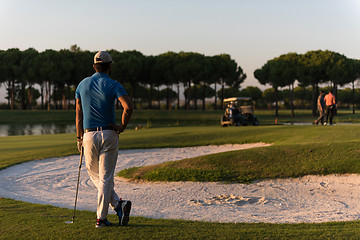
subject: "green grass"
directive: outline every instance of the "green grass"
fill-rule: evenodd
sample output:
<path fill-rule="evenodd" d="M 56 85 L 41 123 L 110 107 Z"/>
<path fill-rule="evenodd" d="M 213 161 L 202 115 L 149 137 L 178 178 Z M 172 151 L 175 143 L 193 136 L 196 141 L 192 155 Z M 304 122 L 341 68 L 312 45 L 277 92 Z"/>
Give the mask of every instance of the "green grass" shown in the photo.
<path fill-rule="evenodd" d="M 170 163 L 172 169 L 179 169 L 191 178 L 195 177 L 203 180 L 247 182 L 261 178 L 300 176 L 305 174 L 352 173 L 360 172 L 358 148 L 360 125 L 314 126 L 261 126 L 235 127 L 221 128 L 218 123 L 202 126 L 173 127 L 183 123 L 176 124 L 176 117 L 169 113 L 169 127 L 159 128 L 148 128 L 138 131 L 128 130 L 121 134 L 119 147 L 123 149 L 131 148 L 180 147 L 216 144 L 265 142 L 275 144 L 270 147 L 223 153 Z M 360 239 L 359 221 L 312 224 L 216 223 L 175 220 L 150 219 L 139 217 L 132 217 L 129 226 L 124 228 L 116 227 L 105 229 L 94 229 L 95 212 L 77 211 L 76 224 L 63 224 L 72 218 L 72 210 L 23 202 L 0 198 L 0 239 L 145 239 Z M 78 154 L 76 147 L 75 134 L 58 134 L 54 135 L 0 137 L 0 169 L 26 161 L 74 154 Z M 139 122 L 148 119 L 160 125 L 161 117 L 156 115 L 161 112 L 153 111 L 148 118 L 144 112 L 136 118 Z M 74 118 L 70 111 L 63 115 L 55 116 L 56 120 Z M 264 112 L 263 118 L 273 121 L 272 112 Z M 280 120 L 290 118 L 289 112 L 280 112 Z M 353 115 L 345 113 L 337 116 L 344 121 Z M 35 119 L 34 114 L 43 117 L 36 112 L 24 118 Z M 313 120 L 305 111 L 303 119 Z M 192 121 L 201 115 L 189 117 L 188 123 Z M 110 215 L 109 220 L 116 222 L 116 216 Z M 172 175 L 170 171 L 165 169 L 164 174 Z M 48 115 L 44 121 L 48 121 L 53 117 Z M 351 121 L 358 121 L 356 115 Z M 215 115 L 205 117 L 210 117 L 215 119 Z M 0 113 L 1 120 L 4 112 Z M 230 173 L 227 165 L 231 166 Z M 226 180 L 227 175 L 232 177 Z"/>
<path fill-rule="evenodd" d="M 188 159 L 139 168 L 126 169 L 120 172 L 119 176 L 135 179 L 139 179 L 151 181 L 220 181 L 245 183 L 259 179 L 294 177 L 298 177 L 310 174 L 355 173 L 360 173 L 360 151 L 358 150 L 360 125 L 338 125 L 334 126 L 270 126 L 227 128 L 206 127 L 202 128 L 171 128 L 162 134 L 169 134 L 169 136 L 159 135 L 160 129 L 150 129 L 144 132 L 142 140 L 149 139 L 157 147 L 171 147 L 178 140 L 177 146 L 218 144 L 233 143 L 231 144 L 258 142 L 274 143 L 274 146 L 222 153 Z M 138 145 L 135 139 L 128 141 Z M 168 140 L 164 143 L 159 140 L 163 138 Z"/>
<path fill-rule="evenodd" d="M 55 135 L 45 135 L 23 136 L 18 136 L 0 137 L 0 169 L 27 161 L 47 158 L 52 157 L 56 157 L 68 155 L 75 154 L 77 153 L 76 146 L 76 134 L 57 134 Z"/>
<path fill-rule="evenodd" d="M 253 223 L 217 223 L 193 221 L 176 220 L 151 219 L 140 217 L 131 217 L 128 227 L 121 227 L 115 226 L 102 229 L 95 229 L 94 224 L 95 213 L 88 211 L 77 211 L 74 224 L 65 224 L 65 221 L 71 220 L 72 210 L 45 205 L 32 204 L 8 199 L 0 198 L 0 221 L 1 225 L 0 232 L 0 239 L 360 239 L 360 221 L 313 224 L 275 224 Z M 118 218 L 114 215 L 110 215 L 109 220 L 116 224 Z"/>
<path fill-rule="evenodd" d="M 35 110 L 15 110 L 11 111 L 9 110 L 0 110 L 0 124 L 44 124 L 53 123 L 68 124 L 75 123 L 75 111 L 67 111 L 53 110 L 49 111 Z"/>
<path fill-rule="evenodd" d="M 117 175 L 135 180 L 160 181 L 197 181 L 216 182 L 223 181 L 227 182 L 248 183 L 255 180 L 262 179 L 277 178 L 298 177 L 310 174 L 323 175 L 337 173 L 360 173 L 360 152 L 358 149 L 359 142 L 351 142 L 339 143 L 299 144 L 276 146 L 221 153 L 177 161 L 164 163 L 154 166 L 149 166 L 138 168 L 130 168 L 122 171 Z"/>
<path fill-rule="evenodd" d="M 360 173 L 360 152 L 358 148 L 360 125 L 338 125 L 334 126 L 270 126 L 226 128 L 207 127 L 199 128 L 170 128 L 165 132 L 160 133 L 161 129 L 151 129 L 143 131 L 141 141 L 145 142 L 151 140 L 144 146 L 171 147 L 177 142 L 177 146 L 188 146 L 233 143 L 231 144 L 258 142 L 274 143 L 274 146 L 221 153 L 150 166 L 123 170 L 117 175 L 135 180 L 141 179 L 151 181 L 220 181 L 245 183 L 260 179 L 294 177 L 298 177 L 310 174 L 355 173 Z M 132 144 L 141 144 L 129 136 L 127 141 L 132 148 Z M 166 142 L 160 141 L 167 138 Z"/>

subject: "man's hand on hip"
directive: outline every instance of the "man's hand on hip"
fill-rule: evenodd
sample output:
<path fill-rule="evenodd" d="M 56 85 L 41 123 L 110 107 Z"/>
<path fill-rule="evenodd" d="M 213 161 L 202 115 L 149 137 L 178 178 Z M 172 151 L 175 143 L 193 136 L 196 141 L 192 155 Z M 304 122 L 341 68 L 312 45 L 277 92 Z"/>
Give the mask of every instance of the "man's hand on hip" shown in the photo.
<path fill-rule="evenodd" d="M 110 123 L 109 125 L 112 127 L 113 127 L 114 130 L 119 134 L 124 131 L 124 129 L 122 125 L 118 125 Z"/>

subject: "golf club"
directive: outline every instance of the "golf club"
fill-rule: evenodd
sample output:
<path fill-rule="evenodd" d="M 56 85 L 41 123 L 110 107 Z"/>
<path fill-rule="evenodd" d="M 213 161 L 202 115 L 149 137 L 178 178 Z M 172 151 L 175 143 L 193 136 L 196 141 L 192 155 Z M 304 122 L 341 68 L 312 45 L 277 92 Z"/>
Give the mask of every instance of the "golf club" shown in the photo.
<path fill-rule="evenodd" d="M 83 154 L 84 150 L 82 146 L 81 149 L 79 165 L 78 175 L 77 182 L 76 194 L 75 198 L 74 211 L 72 219 L 72 221 L 66 221 L 65 223 L 67 224 L 74 223 L 76 208 L 78 193 L 79 184 L 80 174 L 82 162 Z"/>

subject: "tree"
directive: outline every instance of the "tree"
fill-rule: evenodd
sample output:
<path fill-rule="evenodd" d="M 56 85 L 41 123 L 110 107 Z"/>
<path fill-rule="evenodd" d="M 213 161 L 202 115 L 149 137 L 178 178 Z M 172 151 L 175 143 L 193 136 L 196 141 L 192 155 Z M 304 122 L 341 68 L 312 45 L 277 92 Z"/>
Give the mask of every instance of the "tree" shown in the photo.
<path fill-rule="evenodd" d="M 14 108 L 14 106 L 16 91 L 16 82 L 19 78 L 19 76 L 21 72 L 20 70 L 21 52 L 20 50 L 16 48 L 11 48 L 13 49 L 9 49 L 6 51 L 2 52 L 3 68 L 3 75 L 7 82 L 8 98 L 8 102 L 11 110 L 15 109 Z"/>
<path fill-rule="evenodd" d="M 311 88 L 307 88 L 300 86 L 296 87 L 295 86 L 294 93 L 294 98 L 296 102 L 299 102 L 299 104 L 298 104 L 300 108 L 304 109 L 306 104 L 311 104 L 312 96 L 312 92 Z"/>
<path fill-rule="evenodd" d="M 195 85 L 193 86 L 192 86 L 190 91 L 194 94 L 191 95 L 191 100 L 195 100 L 193 101 L 199 100 L 203 100 L 202 107 L 203 110 L 205 110 L 205 99 L 213 97 L 215 94 L 215 93 L 214 89 L 207 85 Z M 185 88 L 184 94 L 186 95 L 189 90 L 188 87 L 186 90 Z"/>
<path fill-rule="evenodd" d="M 42 81 L 41 86 L 42 109 L 44 106 L 44 97 L 45 99 L 46 110 L 50 110 L 51 106 L 51 99 L 53 88 L 54 87 L 57 89 L 63 87 L 68 79 L 70 79 L 71 75 L 72 64 L 71 59 L 66 58 L 63 52 L 59 52 L 52 50 L 46 50 L 40 53 L 37 58 L 37 65 L 39 68 L 38 74 Z M 44 90 L 45 92 L 45 98 L 44 95 Z"/>
<path fill-rule="evenodd" d="M 249 86 L 244 89 L 240 91 L 239 96 L 242 97 L 250 97 L 255 101 L 257 101 L 261 99 L 262 95 L 262 91 L 257 87 L 251 86 Z"/>
<path fill-rule="evenodd" d="M 205 101 L 206 103 L 206 98 L 211 98 L 215 96 L 216 96 L 216 91 L 212 88 L 209 86 L 214 83 L 215 83 L 218 78 L 217 79 L 216 73 L 217 75 L 215 63 L 216 64 L 215 58 L 206 56 L 201 60 L 203 61 L 202 74 L 200 83 L 201 85 L 197 91 L 201 91 L 200 95 L 202 100 L 202 110 L 204 111 L 206 106 Z"/>
<path fill-rule="evenodd" d="M 211 57 L 212 69 L 213 69 L 212 74 L 210 81 L 215 85 L 214 90 L 216 94 L 215 97 L 215 110 L 217 110 L 217 99 L 220 95 L 223 98 L 222 94 L 218 94 L 217 88 L 217 84 L 220 83 L 221 85 L 222 81 L 222 77 L 223 73 L 224 72 L 226 67 L 226 63 L 224 59 L 220 56 L 222 55 L 218 55 Z"/>
<path fill-rule="evenodd" d="M 230 87 L 239 88 L 241 83 L 246 79 L 246 74 L 244 74 L 242 69 L 239 65 L 238 67 L 237 64 L 233 59 L 231 59 L 230 55 L 226 54 L 221 54 L 220 56 L 223 60 L 224 61 L 223 65 L 220 66 L 224 67 L 221 69 L 222 71 L 220 75 L 221 89 L 221 103 L 222 107 L 224 107 L 223 105 L 225 84 Z"/>
<path fill-rule="evenodd" d="M 297 78 L 298 73 L 297 69 L 298 63 L 298 55 L 295 53 L 289 53 L 287 54 L 281 55 L 281 56 L 275 59 L 275 60 L 277 64 L 275 75 L 276 74 L 275 78 L 276 78 L 281 82 L 289 86 L 289 90 L 290 92 L 289 96 L 289 100 L 291 111 L 292 118 L 293 117 L 295 117 L 294 108 L 294 84 Z"/>
<path fill-rule="evenodd" d="M 303 55 L 299 56 L 298 67 L 298 80 L 301 86 L 312 86 L 312 113 L 315 117 L 317 113 L 317 98 L 319 90 L 318 85 L 325 82 L 329 80 L 329 78 L 326 72 L 328 61 L 330 57 L 331 53 L 330 51 L 323 51 L 320 50 L 316 51 L 309 51 Z"/>
<path fill-rule="evenodd" d="M 70 51 L 73 52 L 81 52 L 82 51 L 80 47 L 75 44 L 76 45 L 71 45 L 70 47 Z"/>
<path fill-rule="evenodd" d="M 165 85 L 166 85 L 166 93 L 165 97 L 166 101 L 166 105 L 167 109 L 171 110 L 171 102 L 174 98 L 172 97 L 172 93 L 173 91 L 171 87 L 175 82 L 175 77 L 174 66 L 176 59 L 176 54 L 172 52 L 167 52 L 156 57 L 155 59 L 155 63 L 153 66 L 156 70 L 157 75 L 158 77 L 158 81 Z"/>
<path fill-rule="evenodd" d="M 331 57 L 332 57 L 327 69 L 327 73 L 333 84 L 335 90 L 336 89 L 338 85 L 343 86 L 348 83 L 352 83 L 353 90 L 352 91 L 350 95 L 352 100 L 352 102 L 354 102 L 355 98 L 355 82 L 359 76 L 359 70 L 358 61 L 351 59 L 346 58 L 344 55 L 341 55 L 337 53 L 333 53 Z M 353 103 L 353 110 L 353 114 L 355 114 L 355 103 Z"/>
<path fill-rule="evenodd" d="M 158 95 L 157 90 L 153 88 L 156 84 L 158 78 L 157 77 L 157 73 L 154 69 L 155 62 L 157 58 L 153 56 L 149 56 L 145 58 L 144 63 L 143 74 L 143 78 L 142 82 L 150 87 L 146 88 L 145 88 L 147 92 L 145 95 L 148 102 L 148 108 L 152 110 L 152 102 L 156 97 Z"/>
<path fill-rule="evenodd" d="M 110 50 L 109 52 L 111 55 L 114 62 L 112 69 L 112 74 L 113 78 L 121 83 L 126 88 L 129 93 L 129 95 L 133 100 L 136 98 L 135 94 L 137 86 L 143 81 L 143 76 L 144 60 L 145 58 L 143 54 L 135 50 L 131 51 L 125 51 L 120 53 L 115 50 Z"/>
<path fill-rule="evenodd" d="M 279 101 L 281 98 L 282 97 L 280 92 L 276 92 L 276 89 L 274 88 L 267 88 L 269 89 L 264 90 L 262 94 L 263 101 L 264 100 L 267 104 L 269 109 L 271 109 L 272 104 L 275 102 Z M 276 116 L 275 114 L 276 118 L 278 115 Z"/>
<path fill-rule="evenodd" d="M 194 53 L 192 51 L 187 57 L 187 65 L 188 63 L 187 70 L 188 70 L 187 87 L 191 91 L 186 91 L 188 92 L 187 97 L 187 109 L 190 109 L 190 100 L 193 99 L 194 101 L 194 108 L 197 109 L 197 101 L 196 97 L 192 97 L 192 95 L 197 95 L 197 92 L 198 88 L 192 88 L 192 86 L 196 86 L 200 84 L 200 83 L 203 79 L 204 58 L 204 55 L 198 53 Z"/>
<path fill-rule="evenodd" d="M 215 95 L 215 91 L 209 86 L 216 81 L 213 76 L 214 74 L 214 59 L 210 57 L 204 56 L 203 56 L 199 59 L 199 63 L 201 66 L 201 68 L 198 73 L 197 76 L 198 79 L 194 82 L 196 83 L 195 88 L 191 88 L 191 91 L 195 93 L 196 97 L 195 99 L 193 98 L 195 102 L 195 109 L 197 109 L 197 100 L 202 100 L 202 110 L 205 110 L 206 106 L 205 101 L 206 103 L 206 98 L 210 98 L 214 96 Z"/>
<path fill-rule="evenodd" d="M 158 95 L 159 95 L 159 100 L 166 100 L 166 109 L 171 110 L 172 108 L 170 104 L 173 100 L 177 98 L 177 93 L 170 88 L 166 88 L 161 90 L 160 91 Z"/>
<path fill-rule="evenodd" d="M 4 66 L 5 64 L 4 59 L 4 55 L 5 55 L 3 50 L 0 49 L 0 87 L 4 82 L 5 80 L 6 82 L 6 78 L 4 73 L 5 71 Z"/>
<path fill-rule="evenodd" d="M 195 74 L 196 70 L 194 69 L 196 68 L 197 69 L 199 65 L 195 63 L 198 56 L 195 56 L 195 54 L 191 52 L 180 52 L 178 55 L 177 61 L 174 70 L 175 75 L 177 80 L 183 84 L 185 90 L 186 89 L 190 89 L 190 90 L 185 93 L 184 92 L 185 100 L 185 109 L 188 110 L 190 109 L 191 91 L 191 88 L 192 82 L 194 77 L 196 77 Z M 193 66 L 197 66 L 195 68 Z"/>
<path fill-rule="evenodd" d="M 37 105 L 37 99 L 40 97 L 40 93 L 37 89 L 29 86 L 26 90 L 26 92 L 32 97 L 28 98 L 28 101 L 27 105 L 30 107 L 27 107 L 32 109 L 32 105 L 33 106 Z"/>
<path fill-rule="evenodd" d="M 220 89 L 217 94 L 223 97 L 223 99 L 226 99 L 227 98 L 240 96 L 240 90 L 238 88 L 232 87 L 227 87 L 229 88 Z"/>
<path fill-rule="evenodd" d="M 69 78 L 67 82 L 67 87 L 68 85 L 67 92 L 68 106 L 70 106 L 70 100 L 73 100 L 75 97 L 74 93 L 73 95 L 71 89 L 75 89 L 80 82 L 81 81 L 86 77 L 90 76 L 94 73 L 93 62 L 93 57 L 95 53 L 88 51 L 81 51 L 80 48 L 71 46 L 69 56 L 71 59 L 72 64 L 73 62 L 73 66 L 69 72 L 70 74 Z"/>
<path fill-rule="evenodd" d="M 350 105 L 352 103 L 353 103 L 352 89 L 348 88 L 345 88 L 345 89 L 338 91 L 337 98 L 337 102 L 341 104 L 342 106 L 343 104 Z"/>
<path fill-rule="evenodd" d="M 36 65 L 36 61 L 34 61 L 38 55 L 39 54 L 35 49 L 31 48 L 29 48 L 21 53 L 21 58 L 19 68 L 20 73 L 19 75 L 19 79 L 21 86 L 21 101 L 22 109 L 32 109 L 33 97 L 32 93 L 34 93 L 33 88 L 33 86 L 36 82 L 37 70 Z M 27 84 L 28 88 L 26 89 Z"/>
<path fill-rule="evenodd" d="M 269 84 L 273 87 L 274 91 L 275 101 L 275 117 L 279 116 L 278 113 L 278 103 L 280 96 L 280 94 L 278 88 L 286 86 L 287 84 L 286 78 L 281 77 L 282 65 L 282 61 L 270 60 L 260 69 L 255 70 L 254 73 L 255 78 L 257 78 L 261 84 L 266 85 L 264 84 Z"/>

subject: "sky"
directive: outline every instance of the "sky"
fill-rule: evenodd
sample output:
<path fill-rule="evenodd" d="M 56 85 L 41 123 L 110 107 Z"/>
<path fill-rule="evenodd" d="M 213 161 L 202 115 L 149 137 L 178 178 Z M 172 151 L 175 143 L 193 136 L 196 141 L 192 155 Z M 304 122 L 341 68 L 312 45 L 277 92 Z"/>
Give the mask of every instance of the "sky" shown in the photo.
<path fill-rule="evenodd" d="M 290 52 L 295 52 L 301 54 L 311 50 L 328 50 L 340 53 L 349 58 L 360 59 L 360 0 L 109 0 L 105 1 L 81 0 L 0 0 L 0 49 L 18 48 L 24 50 L 34 47 L 37 51 L 68 49 L 75 44 L 84 50 L 94 51 L 115 49 L 119 51 L 136 50 L 146 55 L 156 55 L 170 51 L 177 52 L 184 51 L 195 52 L 210 56 L 226 53 L 230 55 L 247 74 L 247 78 L 241 87 L 254 86 L 264 89 L 253 76 L 253 72 L 264 65 L 268 60 Z M 5 90 L 0 86 L 0 93 Z"/>

